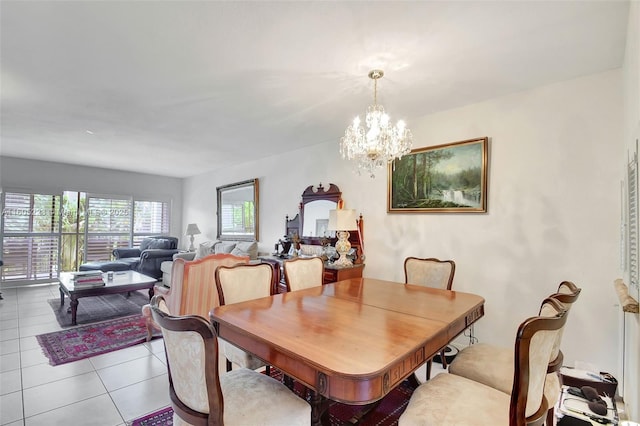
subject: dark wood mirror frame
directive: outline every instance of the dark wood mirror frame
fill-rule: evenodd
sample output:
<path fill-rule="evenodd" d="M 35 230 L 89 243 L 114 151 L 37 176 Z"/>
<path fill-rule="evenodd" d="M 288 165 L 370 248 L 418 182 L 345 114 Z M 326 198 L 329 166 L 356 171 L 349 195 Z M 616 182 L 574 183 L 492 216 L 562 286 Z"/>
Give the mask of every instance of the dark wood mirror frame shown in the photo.
<path fill-rule="evenodd" d="M 321 182 L 315 191 L 313 185 L 307 187 L 302 194 L 302 200 L 299 205 L 299 211 L 291 220 L 287 214 L 285 225 L 285 235 L 292 238 L 296 235 L 300 238 L 300 244 L 317 245 L 322 245 L 323 240 L 328 240 L 329 244 L 334 247 L 337 237 L 329 238 L 318 236 L 301 236 L 304 220 L 304 209 L 305 205 L 314 201 L 323 200 L 332 201 L 336 202 L 338 209 L 343 207 L 342 193 L 339 188 L 334 184 L 330 183 L 326 191 Z M 353 248 L 357 248 L 357 256 L 354 263 L 362 263 L 364 258 L 363 253 L 363 219 L 360 213 L 357 224 L 359 230 L 350 232 L 349 240 Z"/>
<path fill-rule="evenodd" d="M 220 240 L 256 241 L 258 241 L 259 233 L 259 179 L 253 179 L 217 187 L 217 238 Z M 226 233 L 223 228 L 222 219 L 222 207 L 226 197 L 230 197 L 234 192 L 246 190 L 251 196 L 246 197 L 245 201 L 254 205 L 250 214 L 253 218 L 254 222 L 253 230 L 244 232 L 238 232 Z"/>

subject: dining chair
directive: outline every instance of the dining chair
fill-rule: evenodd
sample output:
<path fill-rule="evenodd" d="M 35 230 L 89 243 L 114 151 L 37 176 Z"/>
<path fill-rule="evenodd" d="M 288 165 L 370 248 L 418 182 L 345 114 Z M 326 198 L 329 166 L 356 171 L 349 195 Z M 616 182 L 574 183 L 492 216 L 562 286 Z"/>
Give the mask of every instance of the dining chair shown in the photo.
<path fill-rule="evenodd" d="M 469 346 L 461 350 L 449 366 L 449 373 L 467 378 L 491 387 L 505 393 L 511 393 L 513 386 L 513 351 L 508 348 L 481 343 Z M 560 395 L 561 387 L 558 376 L 558 371 L 562 365 L 563 355 L 560 349 L 564 328 L 560 328 L 548 364 L 544 393 L 549 405 L 547 424 L 552 424 L 554 407 Z M 567 317 L 572 306 L 577 300 L 582 290 L 570 281 L 564 281 L 559 284 L 557 291 L 548 297 L 559 301 L 567 311 Z M 543 303 L 540 309 L 540 313 L 549 306 Z"/>
<path fill-rule="evenodd" d="M 173 425 L 219 426 L 226 425 L 311 425 L 311 408 L 308 403 L 291 392 L 283 385 L 269 376 L 247 369 L 238 369 L 219 375 L 218 358 L 218 339 L 214 328 L 211 323 L 198 316 L 172 316 L 163 297 L 157 295 L 152 298 L 150 308 L 154 320 L 160 327 L 163 335 L 167 364 L 170 400 L 174 412 Z"/>
<path fill-rule="evenodd" d="M 435 258 L 427 258 L 407 257 L 404 262 L 405 283 L 442 289 L 451 290 L 455 273 L 455 262 L 452 260 L 442 260 Z M 440 351 L 440 357 L 443 368 L 447 369 L 446 352 L 446 347 Z M 433 358 L 426 362 L 426 379 L 430 380 Z"/>
<path fill-rule="evenodd" d="M 171 284 L 169 288 L 158 284 L 154 288 L 154 294 L 163 295 L 165 299 L 170 312 L 175 315 L 197 315 L 208 320 L 208 312 L 214 307 L 219 306 L 218 294 L 215 283 L 215 271 L 218 266 L 229 266 L 249 262 L 249 256 L 238 256 L 226 254 L 212 254 L 197 260 L 189 261 L 179 258 L 173 261 L 171 277 Z M 151 339 L 154 329 L 160 328 L 154 323 L 149 304 L 142 306 L 142 314 L 145 319 L 148 332 L 147 340 Z"/>
<path fill-rule="evenodd" d="M 323 285 L 324 267 L 324 261 L 319 257 L 313 257 L 307 258 L 297 257 L 299 258 L 289 259 L 284 261 L 283 266 L 287 291 L 295 291 Z"/>
<path fill-rule="evenodd" d="M 232 266 L 220 266 L 215 273 L 215 282 L 221 306 L 269 296 L 276 294 L 276 287 L 273 278 L 274 274 L 272 265 L 268 263 L 261 263 L 257 264 L 240 264 Z M 223 340 L 223 348 L 226 359 L 226 365 L 227 371 L 231 371 L 234 364 L 254 370 L 264 366 L 268 376 L 270 372 L 270 366 L 254 356 Z"/>
<path fill-rule="evenodd" d="M 399 420 L 399 426 L 423 425 L 492 426 L 498 425 L 521 426 L 539 426 L 544 424 L 549 406 L 544 395 L 544 387 L 550 357 L 559 332 L 566 322 L 567 317 L 565 308 L 555 298 L 547 298 L 543 304 L 541 315 L 527 319 L 521 323 L 516 334 L 513 356 L 514 363 L 511 393 L 506 393 L 465 377 L 453 374 L 440 374 L 416 388 L 405 410 Z"/>

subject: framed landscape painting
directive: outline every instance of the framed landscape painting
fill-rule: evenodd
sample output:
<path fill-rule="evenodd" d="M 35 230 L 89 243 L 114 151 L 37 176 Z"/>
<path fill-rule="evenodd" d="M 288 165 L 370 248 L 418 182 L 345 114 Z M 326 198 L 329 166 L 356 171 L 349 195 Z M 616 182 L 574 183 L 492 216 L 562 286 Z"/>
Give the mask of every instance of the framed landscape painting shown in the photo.
<path fill-rule="evenodd" d="M 388 166 L 388 193 L 387 212 L 392 213 L 481 213 L 487 211 L 488 138 L 484 137 L 430 147 L 416 149 Z"/>

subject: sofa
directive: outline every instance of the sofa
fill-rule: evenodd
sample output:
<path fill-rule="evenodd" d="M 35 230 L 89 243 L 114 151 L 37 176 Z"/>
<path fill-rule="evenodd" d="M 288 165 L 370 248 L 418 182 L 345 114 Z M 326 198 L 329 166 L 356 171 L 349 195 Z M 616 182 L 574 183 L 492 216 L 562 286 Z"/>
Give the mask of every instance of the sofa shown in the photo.
<path fill-rule="evenodd" d="M 173 260 L 180 258 L 189 261 L 200 259 L 210 254 L 219 254 L 226 253 L 238 256 L 247 256 L 252 260 L 256 260 L 258 256 L 258 249 L 257 242 L 239 241 L 208 241 L 198 245 L 197 250 L 192 252 L 183 252 L 174 254 L 172 259 L 161 263 L 162 283 L 169 288 L 171 281 L 171 276 L 173 264 Z"/>
<path fill-rule="evenodd" d="M 171 261 L 174 254 L 178 253 L 178 238 L 166 236 L 152 236 L 144 239 L 138 248 L 122 248 L 114 249 L 113 253 L 116 263 L 127 265 L 128 269 L 136 271 L 145 275 L 160 279 L 162 276 L 161 263 L 167 261 Z"/>

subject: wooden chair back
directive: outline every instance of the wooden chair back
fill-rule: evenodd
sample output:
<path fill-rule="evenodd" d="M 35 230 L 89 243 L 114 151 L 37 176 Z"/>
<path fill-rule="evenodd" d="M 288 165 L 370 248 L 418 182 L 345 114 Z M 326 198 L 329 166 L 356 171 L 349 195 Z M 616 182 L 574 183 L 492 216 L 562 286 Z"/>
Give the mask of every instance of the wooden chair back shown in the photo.
<path fill-rule="evenodd" d="M 525 320 L 518 329 L 515 344 L 515 366 L 513 387 L 511 393 L 510 416 L 510 426 L 538 426 L 544 424 L 549 407 L 544 396 L 544 387 L 550 356 L 559 332 L 565 324 L 567 319 L 566 310 L 563 305 L 554 298 L 546 298 L 542 305 L 539 316 Z"/>
<path fill-rule="evenodd" d="M 223 395 L 219 380 L 218 355 L 218 340 L 213 326 L 206 320 L 198 316 L 183 316 L 179 317 L 171 316 L 168 312 L 168 308 L 162 296 L 154 296 L 151 301 L 151 308 L 153 319 L 161 328 L 164 340 L 169 382 L 170 397 L 174 412 L 183 420 L 194 426 L 217 425 L 223 426 Z"/>
<path fill-rule="evenodd" d="M 172 295 L 168 305 L 171 313 L 175 315 L 198 315 L 206 319 L 210 310 L 220 305 L 215 280 L 215 271 L 220 266 L 230 266 L 249 262 L 249 256 L 237 256 L 230 254 L 212 254 L 191 262 L 180 259 L 175 259 L 172 271 Z"/>

